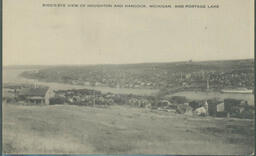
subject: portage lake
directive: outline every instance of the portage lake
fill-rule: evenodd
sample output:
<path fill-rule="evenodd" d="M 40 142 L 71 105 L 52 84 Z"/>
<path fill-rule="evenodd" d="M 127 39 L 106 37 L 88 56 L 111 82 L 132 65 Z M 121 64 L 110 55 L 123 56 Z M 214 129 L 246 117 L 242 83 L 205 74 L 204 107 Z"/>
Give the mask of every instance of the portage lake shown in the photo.
<path fill-rule="evenodd" d="M 60 90 L 65 89 L 63 90 L 70 89 L 84 89 L 82 88 L 93 89 L 98 90 L 104 93 L 109 92 L 117 94 L 117 93 L 124 94 L 146 95 L 155 95 L 160 90 L 154 89 L 134 89 L 120 88 L 100 87 L 96 87 L 77 85 L 66 84 L 50 82 L 37 82 L 38 84 L 45 85 L 51 87 L 56 90 Z M 248 104 L 254 106 L 254 94 L 247 94 L 231 93 L 211 92 L 191 91 L 183 91 L 176 93 L 175 93 L 168 96 L 184 96 L 189 99 L 194 100 L 201 100 L 205 99 L 218 98 L 221 100 L 223 100 L 227 98 L 242 99 L 248 101 Z M 28 69 L 4 69 L 3 72 L 3 82 L 6 83 L 33 83 L 36 81 L 31 79 L 26 79 L 22 77 L 20 77 L 20 74 L 25 71 L 30 70 Z"/>
<path fill-rule="evenodd" d="M 2 72 L 3 72 L 3 83 L 21 83 L 32 84 L 37 83 L 38 85 L 42 85 L 50 87 L 55 90 L 60 90 L 79 89 L 92 89 L 100 91 L 103 93 L 107 93 L 122 94 L 126 94 L 145 95 L 154 95 L 158 93 L 160 91 L 157 89 L 139 89 L 123 88 L 119 88 L 103 87 L 80 85 L 66 84 L 64 83 L 39 81 L 32 79 L 27 79 L 23 77 L 20 76 L 21 73 L 25 71 L 37 70 L 37 68 L 27 69 L 8 69 L 4 68 Z"/>

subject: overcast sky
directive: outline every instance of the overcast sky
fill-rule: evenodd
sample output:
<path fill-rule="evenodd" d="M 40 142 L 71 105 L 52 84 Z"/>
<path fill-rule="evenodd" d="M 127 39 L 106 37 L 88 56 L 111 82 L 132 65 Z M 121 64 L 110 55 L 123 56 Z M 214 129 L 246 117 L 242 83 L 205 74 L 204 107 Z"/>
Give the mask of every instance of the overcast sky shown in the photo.
<path fill-rule="evenodd" d="M 3 42 L 3 65 L 18 64 L 39 64 L 43 65 L 52 64 L 101 64 L 112 63 L 116 64 L 123 63 L 154 62 L 166 62 L 190 60 L 246 59 L 245 58 L 254 58 L 253 43 L 253 0 L 213 0 L 209 1 L 205 0 L 176 0 L 157 0 L 153 1 L 147 0 L 148 4 L 182 4 L 220 4 L 220 9 L 152 9 L 146 8 L 142 9 L 122 8 L 43 8 L 42 3 L 70 2 L 97 4 L 96 0 L 68 0 L 64 1 L 50 0 L 5 0 L 3 5 L 4 9 L 3 30 L 4 35 Z M 108 3 L 115 2 L 119 2 L 123 4 L 143 4 L 143 0 L 120 0 L 110 1 Z M 104 0 L 97 2 L 104 3 Z"/>

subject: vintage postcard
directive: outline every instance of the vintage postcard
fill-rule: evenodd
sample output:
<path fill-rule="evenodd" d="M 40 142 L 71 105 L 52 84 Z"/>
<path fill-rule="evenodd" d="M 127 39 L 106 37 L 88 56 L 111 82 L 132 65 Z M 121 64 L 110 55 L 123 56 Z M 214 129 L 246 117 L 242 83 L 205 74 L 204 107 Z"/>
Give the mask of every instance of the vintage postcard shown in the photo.
<path fill-rule="evenodd" d="M 162 154 L 189 155 L 253 155 L 255 146 L 254 125 L 255 120 L 254 87 L 254 0 L 248 0 L 3 0 L 3 63 L 2 72 L 3 76 L 2 89 L 2 140 L 3 154 Z"/>

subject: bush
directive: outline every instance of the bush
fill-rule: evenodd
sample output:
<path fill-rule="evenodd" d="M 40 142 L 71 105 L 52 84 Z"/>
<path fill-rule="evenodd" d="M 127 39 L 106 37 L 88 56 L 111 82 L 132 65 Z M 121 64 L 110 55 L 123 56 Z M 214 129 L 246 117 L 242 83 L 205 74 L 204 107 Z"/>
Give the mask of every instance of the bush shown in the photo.
<path fill-rule="evenodd" d="M 50 99 L 50 103 L 51 105 L 58 104 L 64 104 L 65 102 L 65 98 L 61 97 L 55 97 Z"/>
<path fill-rule="evenodd" d="M 183 104 L 188 102 L 188 101 L 185 96 L 172 96 L 170 100 L 171 103 L 179 104 Z"/>

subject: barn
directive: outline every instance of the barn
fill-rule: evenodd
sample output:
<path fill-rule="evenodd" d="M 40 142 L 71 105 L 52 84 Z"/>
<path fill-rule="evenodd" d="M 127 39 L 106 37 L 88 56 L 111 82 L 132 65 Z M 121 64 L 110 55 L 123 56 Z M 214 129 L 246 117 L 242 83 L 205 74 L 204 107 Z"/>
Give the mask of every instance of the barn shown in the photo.
<path fill-rule="evenodd" d="M 54 96 L 54 92 L 51 88 L 47 87 L 39 87 L 35 88 L 26 88 L 22 89 L 19 93 L 19 98 L 20 100 L 24 100 L 26 103 L 39 104 L 49 104 L 50 102 L 50 98 Z"/>

